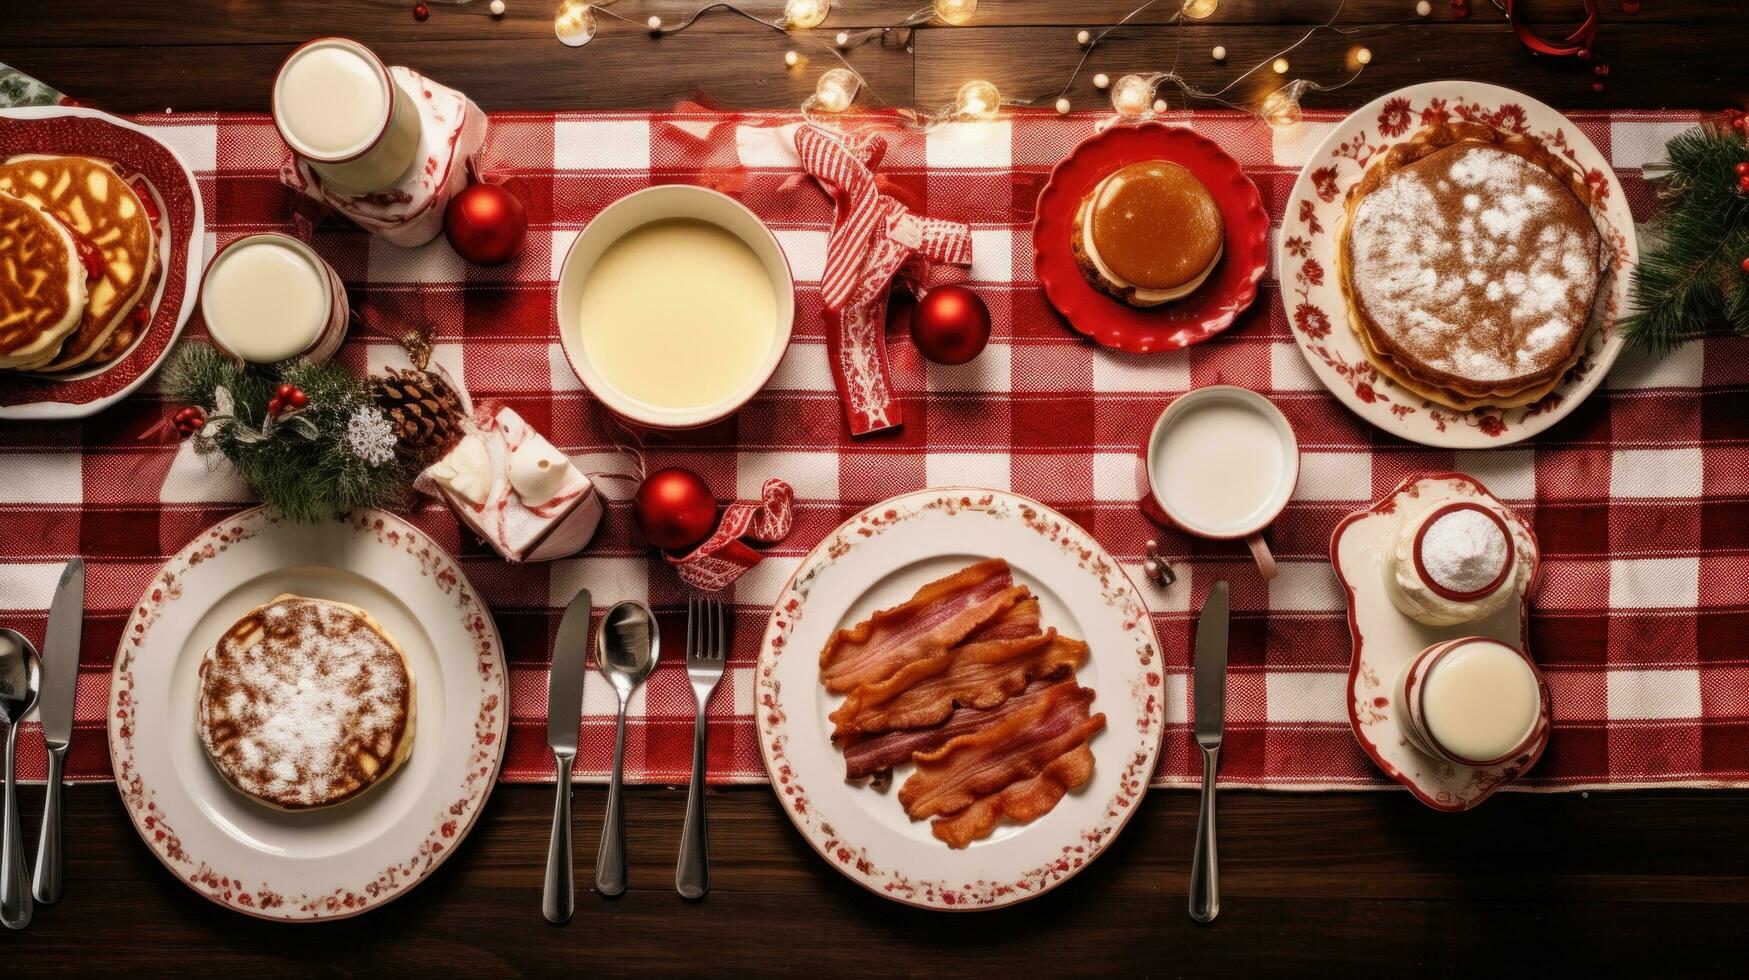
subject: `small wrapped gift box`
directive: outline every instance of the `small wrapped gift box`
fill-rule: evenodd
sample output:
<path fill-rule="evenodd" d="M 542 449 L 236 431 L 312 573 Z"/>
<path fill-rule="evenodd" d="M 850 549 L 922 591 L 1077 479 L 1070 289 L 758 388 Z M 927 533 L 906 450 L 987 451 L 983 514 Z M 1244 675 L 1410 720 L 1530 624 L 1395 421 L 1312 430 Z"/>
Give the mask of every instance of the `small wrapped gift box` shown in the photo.
<path fill-rule="evenodd" d="M 570 556 L 582 550 L 593 537 L 604 510 L 601 496 L 585 474 L 507 406 L 477 419 L 471 431 L 444 456 L 421 473 L 416 485 L 420 490 L 443 498 L 461 520 L 509 562 L 539 562 Z"/>
<path fill-rule="evenodd" d="M 325 186 L 319 174 L 305 161 L 295 156 L 281 171 L 282 183 L 345 217 L 366 230 L 397 246 L 416 247 L 431 241 L 442 231 L 444 212 L 451 198 L 469 183 L 467 161 L 483 146 L 486 130 L 487 118 L 473 101 L 460 92 L 437 83 L 403 66 L 388 68 L 395 83 L 415 101 L 421 122 L 421 144 L 414 162 L 392 186 L 360 195 Z"/>

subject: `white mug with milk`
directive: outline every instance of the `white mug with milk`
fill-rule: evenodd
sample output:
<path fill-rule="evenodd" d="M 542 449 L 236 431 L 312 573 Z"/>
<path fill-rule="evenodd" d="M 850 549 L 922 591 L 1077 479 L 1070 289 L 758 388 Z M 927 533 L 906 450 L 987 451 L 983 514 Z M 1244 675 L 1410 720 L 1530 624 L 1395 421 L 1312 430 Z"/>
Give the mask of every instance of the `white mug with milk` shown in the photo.
<path fill-rule="evenodd" d="M 295 49 L 281 66 L 272 93 L 272 115 L 282 140 L 329 185 L 348 194 L 364 194 L 392 186 L 416 161 L 421 141 L 421 116 L 410 95 L 397 86 L 385 64 L 365 46 L 348 38 L 328 37 L 313 40 Z"/>
<path fill-rule="evenodd" d="M 200 288 L 200 308 L 213 344 L 241 361 L 266 364 L 301 356 L 319 364 L 331 358 L 344 339 L 350 309 L 339 274 L 306 244 L 283 234 L 263 233 L 240 238 L 221 248 L 207 267 Z"/>
<path fill-rule="evenodd" d="M 1147 454 L 1148 475 L 1154 499 L 1173 522 L 1187 533 L 1210 539 L 1243 539 L 1247 543 L 1264 579 L 1274 579 L 1277 567 L 1261 534 L 1285 506 L 1298 480 L 1297 439 L 1285 416 L 1264 397 L 1248 389 L 1229 385 L 1214 385 L 1192 390 L 1172 401 L 1153 428 Z"/>

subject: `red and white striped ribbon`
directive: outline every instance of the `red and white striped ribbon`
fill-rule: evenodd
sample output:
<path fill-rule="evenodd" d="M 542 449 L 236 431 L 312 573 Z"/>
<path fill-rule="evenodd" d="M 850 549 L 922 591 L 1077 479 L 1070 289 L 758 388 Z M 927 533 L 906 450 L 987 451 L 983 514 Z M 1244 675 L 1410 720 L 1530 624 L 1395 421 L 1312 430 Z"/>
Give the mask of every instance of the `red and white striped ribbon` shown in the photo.
<path fill-rule="evenodd" d="M 919 282 L 933 285 L 948 278 L 934 265 L 967 266 L 971 260 L 971 237 L 967 225 L 919 217 L 895 199 L 878 191 L 872 171 L 885 152 L 885 143 L 877 137 L 841 137 L 814 125 L 799 126 L 794 137 L 802 165 L 832 195 L 836 210 L 822 283 L 831 360 L 852 435 L 862 435 L 902 425 L 888 370 L 885 346 L 885 312 L 891 283 L 904 267 L 906 287 L 915 289 Z"/>

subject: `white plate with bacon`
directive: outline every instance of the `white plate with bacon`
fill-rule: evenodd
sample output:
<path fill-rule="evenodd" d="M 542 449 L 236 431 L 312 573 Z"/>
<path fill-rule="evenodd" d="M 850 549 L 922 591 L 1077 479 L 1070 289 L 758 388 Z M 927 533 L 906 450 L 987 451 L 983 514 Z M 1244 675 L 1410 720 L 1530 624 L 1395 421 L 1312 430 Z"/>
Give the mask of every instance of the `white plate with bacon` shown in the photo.
<path fill-rule="evenodd" d="M 918 907 L 954 910 L 994 908 L 1037 896 L 1071 877 L 1106 848 L 1134 812 L 1152 776 L 1164 726 L 1163 681 L 1155 632 L 1143 601 L 1118 563 L 1076 523 L 1036 501 L 1003 491 L 953 488 L 908 493 L 876 505 L 844 523 L 810 552 L 777 598 L 755 675 L 755 713 L 762 755 L 775 790 L 797 828 L 830 864 L 875 893 Z"/>

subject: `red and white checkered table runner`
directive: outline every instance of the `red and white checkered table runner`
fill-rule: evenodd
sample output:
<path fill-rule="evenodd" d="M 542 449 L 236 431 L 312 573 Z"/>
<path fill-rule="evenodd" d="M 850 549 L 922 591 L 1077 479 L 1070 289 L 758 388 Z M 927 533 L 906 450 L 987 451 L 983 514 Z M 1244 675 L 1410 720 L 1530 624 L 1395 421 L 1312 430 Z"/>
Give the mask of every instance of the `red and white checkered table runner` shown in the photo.
<path fill-rule="evenodd" d="M 654 183 L 697 182 L 737 196 L 775 228 L 797 278 L 797 336 L 769 388 L 729 422 L 649 446 L 650 466 L 684 465 L 705 475 L 720 498 L 754 497 L 770 475 L 796 487 L 796 530 L 734 588 L 735 638 L 730 670 L 713 701 L 709 772 L 716 783 L 763 780 L 752 715 L 752 671 L 769 604 L 805 552 L 848 515 L 895 493 L 948 483 L 1012 488 L 1061 509 L 1132 566 L 1154 536 L 1179 572 L 1178 584 L 1159 592 L 1135 576 L 1152 604 L 1168 671 L 1168 725 L 1158 782 L 1186 785 L 1200 774 L 1189 733 L 1188 678 L 1193 612 L 1213 578 L 1234 582 L 1225 779 L 1276 788 L 1376 787 L 1387 783 L 1355 745 L 1344 710 L 1349 645 L 1341 592 L 1325 558 L 1333 524 L 1418 470 L 1472 472 L 1532 518 L 1546 555 L 1530 640 L 1553 688 L 1554 738 L 1527 784 L 1538 789 L 1641 785 L 1749 785 L 1749 340 L 1715 336 L 1658 361 L 1624 356 L 1604 387 L 1565 421 L 1529 444 L 1459 453 L 1412 446 L 1372 430 L 1321 389 L 1296 350 L 1271 276 L 1250 312 L 1224 335 L 1184 351 L 1136 357 L 1095 347 L 1061 325 L 1033 282 L 1029 233 L 1034 201 L 1052 166 L 1093 130 L 1095 118 L 1024 114 L 1004 122 L 942 126 L 926 134 L 896 132 L 879 172 L 883 187 L 923 214 L 970 224 L 975 248 L 970 279 L 992 310 L 996 333 L 985 354 L 960 368 L 925 364 L 902 336 L 891 348 L 906 421 L 902 430 L 850 442 L 828 368 L 818 285 L 832 213 L 827 197 L 800 172 L 782 115 L 496 113 L 483 160 L 528 205 L 528 251 L 508 268 L 468 267 L 442 241 L 405 251 L 332 221 L 315 244 L 342 274 L 363 317 L 391 325 L 427 315 L 436 321 L 436 356 L 479 397 L 502 400 L 594 471 L 625 469 L 602 411 L 580 387 L 557 345 L 552 290 L 565 245 L 593 214 L 621 195 Z M 86 422 L 0 424 L 0 619 L 40 641 L 60 563 L 78 553 L 89 561 L 88 611 L 70 775 L 108 779 L 105 715 L 111 662 L 127 612 L 164 557 L 249 499 L 246 489 L 179 448 L 169 432 L 141 440 L 165 411 L 151 389 Z M 1295 421 L 1303 454 L 1299 490 L 1271 533 L 1281 577 L 1263 584 L 1240 546 L 1192 540 L 1149 524 L 1135 503 L 1146 491 L 1137 453 L 1161 407 L 1177 392 L 1219 380 L 1264 389 Z M 664 614 L 665 647 L 679 651 L 683 595 L 673 570 L 638 542 L 625 502 L 615 502 L 594 545 L 579 558 L 544 565 L 508 566 L 460 530 L 446 510 L 429 504 L 412 518 L 456 553 L 494 611 L 510 662 L 513 725 L 503 777 L 519 781 L 551 778 L 544 738 L 545 670 L 562 606 L 585 584 L 602 604 L 639 597 Z M 283 149 L 265 115 L 178 115 L 141 118 L 197 170 L 210 226 L 207 248 L 245 233 L 290 226 L 292 197 L 276 181 Z M 692 703 L 680 657 L 671 657 L 632 700 L 627 775 L 638 782 L 683 782 L 690 762 Z M 1237 113 L 1173 114 L 1223 145 L 1247 168 L 1277 218 L 1303 159 L 1341 117 L 1317 112 L 1285 137 Z M 1653 205 L 1640 169 L 1694 114 L 1629 112 L 1572 116 L 1615 166 L 1637 217 Z M 588 683 L 578 774 L 599 778 L 610 764 L 613 701 L 605 683 Z M 376 369 L 402 357 L 389 341 L 355 336 L 341 356 Z M 32 725 L 20 756 L 24 775 L 42 777 L 41 741 Z"/>

